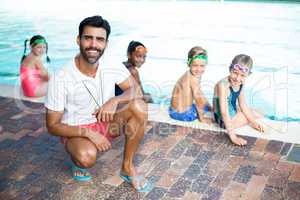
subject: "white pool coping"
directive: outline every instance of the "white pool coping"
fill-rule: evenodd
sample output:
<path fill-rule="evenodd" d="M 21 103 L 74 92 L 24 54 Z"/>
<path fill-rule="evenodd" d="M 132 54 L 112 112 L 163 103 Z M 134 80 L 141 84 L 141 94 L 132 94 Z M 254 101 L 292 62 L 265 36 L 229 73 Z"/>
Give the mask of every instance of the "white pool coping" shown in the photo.
<path fill-rule="evenodd" d="M 265 126 L 267 130 L 265 133 L 260 133 L 248 126 L 242 127 L 236 130 L 237 134 L 241 135 L 248 136 L 270 140 L 276 140 L 284 142 L 295 143 L 300 144 L 300 122 L 288 122 L 290 123 L 274 121 L 265 118 L 260 120 Z M 220 132 L 225 132 L 225 130 L 220 128 L 214 123 L 210 125 L 200 122 L 196 120 L 192 122 L 182 122 L 175 120 L 171 119 L 168 114 L 168 108 L 164 105 L 152 104 L 148 104 L 149 116 L 150 121 L 160 122 L 188 127 L 199 129 L 215 131 Z M 44 97 L 40 98 L 32 98 L 24 97 L 21 90 L 19 86 L 0 84 L 0 96 L 5 97 L 25 100 L 33 102 L 42 103 L 44 102 Z"/>
<path fill-rule="evenodd" d="M 19 85 L 1 84 L 0 85 L 0 96 L 5 97 L 17 99 L 21 100 L 25 100 L 38 103 L 43 103 L 44 101 L 44 97 L 37 98 L 33 98 L 25 97 L 22 92 L 22 90 Z"/>
<path fill-rule="evenodd" d="M 241 135 L 248 136 L 270 140 L 277 140 L 285 142 L 294 143 L 300 144 L 300 123 L 296 122 L 288 122 L 290 123 L 276 121 L 264 118 L 259 120 L 259 121 L 265 125 L 266 129 L 266 133 L 261 133 L 255 130 L 248 126 L 244 126 L 236 130 L 237 135 Z M 202 123 L 197 120 L 190 122 L 182 122 L 175 120 L 171 119 L 168 114 L 168 109 L 165 105 L 149 104 L 149 120 L 158 122 L 162 122 L 170 124 L 179 125 L 192 128 L 208 130 L 220 132 L 225 132 L 224 129 L 218 127 L 218 125 L 214 123 L 210 125 Z"/>

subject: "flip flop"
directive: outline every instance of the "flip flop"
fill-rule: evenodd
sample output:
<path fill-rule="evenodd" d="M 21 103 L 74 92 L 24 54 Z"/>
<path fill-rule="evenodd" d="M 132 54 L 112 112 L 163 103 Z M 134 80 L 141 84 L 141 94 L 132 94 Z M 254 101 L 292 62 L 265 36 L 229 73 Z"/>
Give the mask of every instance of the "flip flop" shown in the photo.
<path fill-rule="evenodd" d="M 119 175 L 122 179 L 133 187 L 132 181 L 134 180 L 138 183 L 136 184 L 139 185 L 140 181 L 145 180 L 146 180 L 143 186 L 139 186 L 139 187 L 134 189 L 138 192 L 147 192 L 151 191 L 153 187 L 152 183 L 151 183 L 148 181 L 142 176 L 141 175 L 137 176 L 131 176 L 120 173 L 120 175 Z"/>
<path fill-rule="evenodd" d="M 83 174 L 85 174 L 89 171 L 85 170 L 87 169 L 81 168 L 77 166 L 72 162 L 71 166 L 72 176 L 74 180 L 79 181 L 87 181 L 91 180 L 92 176 L 90 175 L 81 175 L 83 176 L 75 175 L 76 170 L 77 171 L 79 171 Z"/>

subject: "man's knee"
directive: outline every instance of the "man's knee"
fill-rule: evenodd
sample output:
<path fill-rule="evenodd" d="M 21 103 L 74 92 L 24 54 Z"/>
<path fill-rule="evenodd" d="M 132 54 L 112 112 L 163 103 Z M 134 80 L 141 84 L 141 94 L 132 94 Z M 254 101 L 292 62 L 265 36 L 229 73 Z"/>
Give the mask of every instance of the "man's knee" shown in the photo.
<path fill-rule="evenodd" d="M 97 152 L 96 148 L 90 148 L 90 147 L 88 148 L 79 150 L 75 158 L 83 168 L 89 168 L 91 167 L 95 164 L 96 160 Z"/>

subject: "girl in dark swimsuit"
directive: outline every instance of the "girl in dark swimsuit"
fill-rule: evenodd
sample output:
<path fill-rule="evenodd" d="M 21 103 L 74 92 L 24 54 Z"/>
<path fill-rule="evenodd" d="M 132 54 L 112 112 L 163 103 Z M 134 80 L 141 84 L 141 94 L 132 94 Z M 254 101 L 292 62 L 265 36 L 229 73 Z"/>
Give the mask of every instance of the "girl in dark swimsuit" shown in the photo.
<path fill-rule="evenodd" d="M 129 44 L 127 51 L 127 57 L 128 57 L 127 61 L 123 62 L 123 65 L 127 68 L 138 84 L 142 92 L 144 101 L 147 103 L 154 103 L 150 94 L 145 92 L 141 82 L 139 71 L 140 67 L 145 63 L 147 51 L 146 47 L 141 43 L 137 41 L 131 41 Z M 115 92 L 116 96 L 122 94 L 123 92 L 120 87 L 116 86 Z"/>

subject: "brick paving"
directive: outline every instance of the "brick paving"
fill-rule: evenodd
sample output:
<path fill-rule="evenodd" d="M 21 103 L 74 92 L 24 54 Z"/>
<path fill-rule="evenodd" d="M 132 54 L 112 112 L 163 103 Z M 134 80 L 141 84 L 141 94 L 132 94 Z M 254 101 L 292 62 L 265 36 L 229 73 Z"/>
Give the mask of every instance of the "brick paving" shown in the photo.
<path fill-rule="evenodd" d="M 0 199 L 42 199 L 81 199 L 141 199 L 166 200 L 185 199 L 192 200 L 196 199 L 209 200 L 227 199 L 232 200 L 242 199 L 249 200 L 300 200 L 300 163 L 286 161 L 290 149 L 294 144 L 247 137 L 249 144 L 245 147 L 237 147 L 232 145 L 224 134 L 205 130 L 199 130 L 160 123 L 148 122 L 147 131 L 135 159 L 138 170 L 144 174 L 154 183 L 154 187 L 149 193 L 141 194 L 134 191 L 128 184 L 123 182 L 118 176 L 119 168 L 122 158 L 122 151 L 124 140 L 122 136 L 113 141 L 113 149 L 98 156 L 97 163 L 90 171 L 93 176 L 92 181 L 85 183 L 77 182 L 72 179 L 69 168 L 69 158 L 58 138 L 48 134 L 45 128 L 44 109 L 42 104 L 33 103 L 0 97 Z"/>

